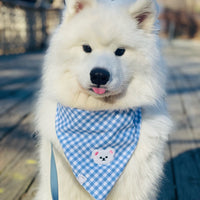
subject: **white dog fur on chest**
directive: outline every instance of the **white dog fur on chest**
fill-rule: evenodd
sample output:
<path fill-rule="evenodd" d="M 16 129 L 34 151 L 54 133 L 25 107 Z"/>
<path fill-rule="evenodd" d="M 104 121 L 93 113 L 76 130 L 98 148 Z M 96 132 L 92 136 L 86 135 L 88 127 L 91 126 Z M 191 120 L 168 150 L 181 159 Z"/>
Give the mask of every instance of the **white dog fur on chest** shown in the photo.
<path fill-rule="evenodd" d="M 51 40 L 49 49 L 45 58 L 42 80 L 42 85 L 39 96 L 36 109 L 36 126 L 39 132 L 40 141 L 39 145 L 40 161 L 40 181 L 37 194 L 34 200 L 52 200 L 50 188 L 50 145 L 52 141 L 54 146 L 57 169 L 58 173 L 59 191 L 59 200 L 88 200 L 93 199 L 78 182 L 73 174 L 56 135 L 55 128 L 55 122 L 56 108 L 58 102 L 66 106 L 89 110 L 116 109 L 121 109 L 142 107 L 142 123 L 140 136 L 138 145 L 123 173 L 110 193 L 107 200 L 155 200 L 162 172 L 163 164 L 163 150 L 169 134 L 171 123 L 166 108 L 164 99 L 165 95 L 165 81 L 166 71 L 163 65 L 158 43 L 158 37 L 155 29 L 157 17 L 157 12 L 155 8 L 155 3 L 151 0 L 117 0 L 108 2 L 92 0 L 68 0 L 66 9 L 64 13 L 62 23 L 55 32 Z M 109 72 L 108 80 L 103 83 L 91 83 L 91 71 L 96 68 L 101 68 Z M 116 53 L 118 49 L 124 49 L 124 53 Z M 91 48 L 85 52 L 83 45 Z"/>

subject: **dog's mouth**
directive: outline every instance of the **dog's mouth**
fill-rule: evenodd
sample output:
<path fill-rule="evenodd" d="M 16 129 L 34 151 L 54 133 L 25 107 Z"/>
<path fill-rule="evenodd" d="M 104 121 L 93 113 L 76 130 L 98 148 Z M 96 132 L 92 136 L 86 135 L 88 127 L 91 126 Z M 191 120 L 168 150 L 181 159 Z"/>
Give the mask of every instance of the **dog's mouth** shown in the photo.
<path fill-rule="evenodd" d="M 107 87 L 104 87 L 95 85 L 91 85 L 88 89 L 90 92 L 96 96 L 103 97 L 108 95 L 109 91 Z"/>
<path fill-rule="evenodd" d="M 111 90 L 109 89 L 111 88 L 104 86 L 105 87 L 95 85 L 91 85 L 87 90 L 90 94 L 90 95 L 101 98 L 109 98 L 109 97 L 118 95 L 122 92 L 118 92 Z"/>
<path fill-rule="evenodd" d="M 92 91 L 97 94 L 100 95 L 102 95 L 106 93 L 107 92 L 105 88 L 96 87 L 92 87 L 91 90 Z"/>

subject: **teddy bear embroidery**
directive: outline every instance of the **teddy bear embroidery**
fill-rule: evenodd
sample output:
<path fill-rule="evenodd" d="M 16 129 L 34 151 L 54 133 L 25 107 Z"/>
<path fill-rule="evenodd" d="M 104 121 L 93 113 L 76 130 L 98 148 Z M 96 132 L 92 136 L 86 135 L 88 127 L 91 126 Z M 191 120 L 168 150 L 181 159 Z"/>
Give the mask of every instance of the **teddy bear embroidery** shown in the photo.
<path fill-rule="evenodd" d="M 92 158 L 96 164 L 103 165 L 105 165 L 111 163 L 113 161 L 115 153 L 115 150 L 112 148 L 108 148 L 104 150 L 102 149 L 97 149 L 92 152 Z"/>

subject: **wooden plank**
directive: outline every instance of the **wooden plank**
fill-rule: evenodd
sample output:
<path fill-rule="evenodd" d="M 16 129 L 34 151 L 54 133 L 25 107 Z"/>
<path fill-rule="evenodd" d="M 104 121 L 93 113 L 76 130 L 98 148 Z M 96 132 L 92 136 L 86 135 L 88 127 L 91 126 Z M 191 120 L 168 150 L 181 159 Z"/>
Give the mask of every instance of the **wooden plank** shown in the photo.
<path fill-rule="evenodd" d="M 34 77 L 38 77 L 41 73 L 41 68 L 43 56 L 43 52 L 34 52 L 36 53 L 31 53 L 19 55 L 11 56 L 0 56 L 0 88 L 3 86 L 9 85 L 21 82 L 27 82 L 25 81 Z"/>
<path fill-rule="evenodd" d="M 200 55 L 199 57 L 200 45 L 197 51 L 197 47 L 196 45 L 194 49 L 189 51 L 190 53 L 189 52 L 190 58 L 186 57 L 186 59 L 180 59 L 184 56 L 181 53 L 179 57 L 173 62 L 177 63 L 177 59 L 178 60 L 180 67 L 177 67 L 177 68 L 174 72 L 178 78 L 177 77 L 176 83 L 181 96 L 182 101 L 183 103 L 184 111 L 187 116 L 187 120 L 190 128 L 195 140 L 196 145 L 200 148 L 200 136 L 199 132 L 200 128 L 200 79 Z"/>
<path fill-rule="evenodd" d="M 21 101 L 22 101 L 29 96 L 32 95 L 35 90 L 39 87 L 36 80 L 40 77 L 41 71 L 41 66 L 42 60 L 41 62 L 43 55 L 40 53 L 34 53 L 32 54 L 27 54 L 15 56 L 6 56 L 0 57 L 0 87 L 1 91 L 0 100 L 0 115 L 4 114 L 6 112 L 10 109 L 11 109 Z"/>
<path fill-rule="evenodd" d="M 160 190 L 160 194 L 159 195 L 158 200 L 176 200 L 176 187 L 174 178 L 173 163 L 170 144 L 167 144 L 165 150 L 165 159 L 164 172 L 164 176 Z M 176 107 L 173 107 L 174 104 L 173 104 L 176 99 L 174 99 L 174 96 L 169 95 L 167 98 L 167 104 L 169 105 L 169 109 L 172 116 L 175 111 L 176 113 Z M 168 90 L 173 90 L 174 85 L 169 81 L 167 85 L 168 86 Z"/>
<path fill-rule="evenodd" d="M 200 145 L 198 141 L 199 141 L 199 129 L 198 131 L 198 135 L 194 130 L 192 126 L 194 118 L 198 118 L 198 121 L 200 121 L 199 112 L 200 111 L 199 106 L 199 102 L 195 101 L 197 100 L 195 93 L 186 93 L 179 95 L 181 96 L 184 108 L 185 115 L 186 115 L 184 120 L 187 124 L 187 134 L 191 136 L 190 137 L 189 141 L 186 141 L 191 143 L 191 149 L 183 154 L 177 158 L 177 164 L 178 162 L 177 170 L 180 174 L 181 175 L 178 180 L 180 184 L 178 192 L 179 199 L 187 199 L 192 198 L 190 199 L 198 200 L 200 196 L 200 148 L 199 150 Z M 182 87 L 186 86 L 186 82 L 182 77 L 181 79 L 177 79 L 179 80 Z M 183 169 L 181 171 L 180 169 L 180 165 Z M 182 166 L 184 165 L 184 169 Z M 184 163 L 183 162 L 184 159 Z"/>
<path fill-rule="evenodd" d="M 183 70 L 180 72 L 182 75 L 183 83 L 182 87 L 185 87 L 186 83 L 191 88 L 193 88 L 193 92 L 188 93 L 183 95 L 183 99 L 186 113 L 188 117 L 188 119 L 187 119 L 194 136 L 196 145 L 200 148 L 200 65 L 199 68 L 192 72 L 196 74 L 194 78 L 191 74 L 186 76 L 185 72 L 182 72 Z"/>
<path fill-rule="evenodd" d="M 39 87 L 39 84 L 37 83 L 33 84 L 31 84 L 27 86 L 20 90 L 21 91 L 16 92 L 16 94 L 11 96 L 8 98 L 9 97 L 2 99 L 0 99 L 0 117 L 15 107 L 23 101 L 28 98 L 32 96 L 37 88 Z"/>
<path fill-rule="evenodd" d="M 30 126 L 31 123 L 33 118 L 32 115 L 29 115 L 22 120 L 22 121 L 18 126 L 18 127 L 13 130 L 3 138 L 0 142 L 0 167 L 0 171 L 2 172 L 12 164 L 13 165 L 15 165 L 15 162 L 17 162 L 23 154 L 26 149 L 27 142 L 34 142 L 32 132 L 33 134 L 33 131 Z"/>
<path fill-rule="evenodd" d="M 20 198 L 25 192 L 29 186 L 36 175 L 37 172 L 36 163 L 37 165 L 35 147 L 35 143 L 31 135 L 30 123 L 31 115 L 30 117 L 25 118 L 19 127 L 14 131 L 2 140 L 0 144 L 1 148 L 0 161 L 1 159 L 0 167 L 1 171 L 0 176 L 0 187 L 3 191 L 0 195 L 0 200 L 12 200 Z"/>
<path fill-rule="evenodd" d="M 165 168 L 165 176 L 166 174 L 164 181 L 159 199 L 160 200 L 176 200 L 177 198 L 176 178 L 175 176 L 174 169 L 173 156 L 171 150 L 171 140 L 169 137 L 169 142 L 166 149 L 165 154 L 165 161 L 166 159 Z M 176 106 L 180 104 L 180 101 L 177 92 L 175 92 L 174 91 L 176 91 L 176 87 L 173 82 L 169 79 L 167 85 L 168 86 L 167 89 L 169 92 L 173 91 L 173 93 L 173 95 L 169 94 L 167 99 L 167 103 L 169 108 L 170 115 L 172 116 L 172 120 L 174 120 L 174 116 L 179 116 L 183 113 L 181 113 L 181 109 L 177 109 L 178 107 Z M 173 131 L 172 134 L 175 134 L 175 131 Z"/>
<path fill-rule="evenodd" d="M 32 186 L 36 185 L 35 179 L 37 172 L 37 168 L 36 153 L 34 148 L 36 143 L 35 142 L 31 135 L 33 131 L 31 128 L 31 123 L 33 119 L 33 116 L 29 114 L 32 108 L 33 95 L 36 89 L 38 89 L 39 84 L 37 80 L 40 75 L 40 70 L 42 54 L 34 53 L 36 54 L 27 54 L 16 56 L 0 57 L 0 87 L 1 91 L 0 100 L 0 200 L 10 200 L 23 199 L 27 196 L 31 197 L 33 190 Z"/>
<path fill-rule="evenodd" d="M 163 177 L 161 185 L 160 190 L 158 197 L 158 200 L 176 200 L 176 187 L 174 181 L 174 174 L 172 165 L 171 154 L 169 145 L 166 146 L 165 154 L 165 158 L 164 173 L 164 177 Z"/>
<path fill-rule="evenodd" d="M 4 86 L 0 87 L 1 92 L 0 95 L 0 100 L 2 99 L 9 98 L 7 99 L 11 98 L 14 98 L 18 96 L 19 96 L 18 93 L 29 85 L 31 84 L 34 85 L 36 81 L 37 81 L 39 77 L 37 75 L 36 77 L 32 77 L 22 81 L 23 82 L 16 82 L 12 84 L 8 84 Z"/>
<path fill-rule="evenodd" d="M 172 81 L 177 89 L 177 93 L 182 93 L 177 95 L 174 93 L 175 97 L 178 98 L 176 102 L 181 102 L 178 104 L 174 101 L 172 102 L 178 111 L 173 113 L 174 120 L 177 122 L 177 129 L 175 134 L 170 137 L 171 150 L 173 158 L 173 164 L 176 180 L 175 180 L 177 187 L 177 198 L 181 200 L 186 200 L 190 199 L 194 200 L 198 200 L 200 193 L 200 182 L 199 180 L 200 174 L 198 166 L 197 152 L 195 150 L 197 147 L 195 141 L 195 139 L 188 122 L 188 117 L 185 108 L 184 95 L 188 95 L 187 92 L 183 93 L 184 92 L 179 90 L 183 84 L 187 84 L 181 76 L 181 75 L 176 68 L 182 67 L 182 63 L 180 62 L 180 58 L 176 56 L 174 59 L 170 58 L 170 62 L 169 64 L 171 68 L 172 76 Z M 170 55 L 176 55 L 176 50 L 170 49 Z M 194 98 L 196 97 L 190 93 L 191 97 Z M 189 88 L 191 87 L 187 86 L 189 90 Z"/>
<path fill-rule="evenodd" d="M 21 83 L 21 84 L 25 83 L 29 83 L 33 80 L 39 78 L 38 75 L 34 75 L 36 76 L 30 74 L 26 75 L 28 74 L 24 74 L 24 72 L 20 72 L 20 69 L 18 73 L 21 73 L 20 76 L 16 77 L 13 75 L 9 77 L 5 76 L 7 77 L 1 77 L 0 86 L 1 90 L 4 86 L 5 87 L 9 85 L 13 85 Z M 12 71 L 7 72 L 12 74 L 14 72 Z"/>
<path fill-rule="evenodd" d="M 20 200 L 32 200 L 35 196 L 38 189 L 39 182 L 39 178 L 37 174 L 36 176 L 31 183 L 31 185 L 27 189 L 23 195 L 18 199 Z"/>
<path fill-rule="evenodd" d="M 33 102 L 33 98 L 28 98 L 21 102 L 20 103 L 20 104 L 16 106 L 11 110 L 10 110 L 4 114 L 5 115 L 0 116 L 0 142 L 4 136 L 12 130 L 16 128 L 21 122 L 23 119 L 23 118 L 27 116 L 29 112 L 31 112 Z"/>

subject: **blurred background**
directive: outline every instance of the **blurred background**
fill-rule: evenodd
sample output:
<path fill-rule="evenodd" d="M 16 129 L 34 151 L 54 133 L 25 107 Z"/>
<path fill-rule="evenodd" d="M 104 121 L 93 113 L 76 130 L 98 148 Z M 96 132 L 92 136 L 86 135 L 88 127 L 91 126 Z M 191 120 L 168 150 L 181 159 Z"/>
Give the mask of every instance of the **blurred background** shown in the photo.
<path fill-rule="evenodd" d="M 166 36 L 172 38 L 185 38 L 196 39 L 200 39 L 200 1 L 198 0 L 159 0 L 158 2 L 160 3 L 161 7 L 161 13 L 160 17 L 162 28 L 161 36 Z"/>
<path fill-rule="evenodd" d="M 22 53 L 31 50 L 40 49 L 44 47 L 48 38 L 50 34 L 59 23 L 61 16 L 61 10 L 64 6 L 64 0 L 1 0 L 0 3 L 0 55 L 14 54 L 18 53 Z"/>
<path fill-rule="evenodd" d="M 61 18 L 61 11 L 64 6 L 64 0 L 0 0 L 0 55 L 5 55 L 9 54 L 22 53 L 28 51 L 28 50 L 39 49 L 45 46 L 46 43 L 50 34 L 59 23 Z M 161 7 L 161 12 L 160 16 L 161 24 L 161 35 L 162 37 L 171 39 L 176 38 L 200 39 L 200 0 L 158 0 Z"/>
<path fill-rule="evenodd" d="M 64 0 L 0 0 L 0 200 L 33 200 L 38 186 L 39 178 L 38 180 L 37 132 L 33 126 L 33 114 L 35 98 L 40 87 L 41 68 L 46 48 L 48 45 L 49 37 L 61 20 L 61 13 L 64 6 Z M 161 30 L 160 35 L 162 43 L 162 49 L 168 70 L 167 99 L 170 114 L 174 123 L 174 127 L 168 141 L 165 152 L 165 156 L 164 177 L 160 186 L 158 200 L 200 200 L 200 0 L 158 0 L 161 10 L 160 17 Z"/>

